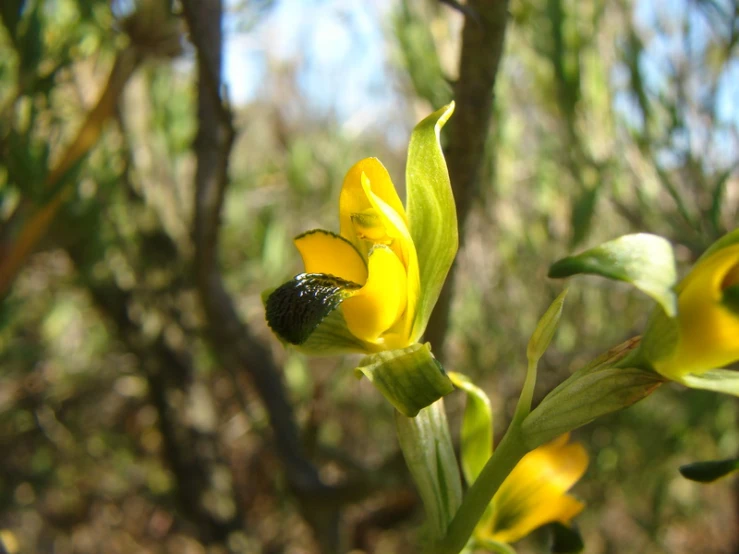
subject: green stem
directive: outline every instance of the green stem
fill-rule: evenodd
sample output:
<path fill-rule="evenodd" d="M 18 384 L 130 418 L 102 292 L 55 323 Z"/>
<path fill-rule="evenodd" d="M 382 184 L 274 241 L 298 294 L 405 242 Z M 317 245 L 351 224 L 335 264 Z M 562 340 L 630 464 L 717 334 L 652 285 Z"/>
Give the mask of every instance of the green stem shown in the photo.
<path fill-rule="evenodd" d="M 401 450 L 425 508 L 429 538 L 433 541 L 440 539 L 462 500 L 462 488 L 459 470 L 448 426 L 443 399 L 439 399 L 429 406 L 420 410 L 417 416 L 409 418 L 396 411 L 396 429 Z"/>
<path fill-rule="evenodd" d="M 493 496 L 500 486 L 516 465 L 527 452 L 519 426 L 513 423 L 476 480 L 466 493 L 462 503 L 448 527 L 445 536 L 432 547 L 431 554 L 458 554 L 466 545 L 477 523 L 483 515 Z"/>

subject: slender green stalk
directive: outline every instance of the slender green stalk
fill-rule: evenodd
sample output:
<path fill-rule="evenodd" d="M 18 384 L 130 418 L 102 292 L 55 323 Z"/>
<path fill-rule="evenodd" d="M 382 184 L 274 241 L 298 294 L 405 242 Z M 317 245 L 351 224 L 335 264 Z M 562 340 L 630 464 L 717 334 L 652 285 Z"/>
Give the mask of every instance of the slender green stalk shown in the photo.
<path fill-rule="evenodd" d="M 448 527 L 445 536 L 431 548 L 431 554 L 458 554 L 465 546 L 471 536 L 474 529 L 497 490 L 519 461 L 527 452 L 519 426 L 513 423 L 476 480 L 465 495 L 462 503 Z"/>

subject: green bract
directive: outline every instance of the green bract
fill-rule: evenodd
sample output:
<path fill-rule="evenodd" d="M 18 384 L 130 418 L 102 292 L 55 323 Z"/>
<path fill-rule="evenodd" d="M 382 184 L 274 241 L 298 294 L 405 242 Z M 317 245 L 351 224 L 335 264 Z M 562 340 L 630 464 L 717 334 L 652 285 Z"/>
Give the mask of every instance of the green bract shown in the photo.
<path fill-rule="evenodd" d="M 578 274 L 593 274 L 629 283 L 650 296 L 660 304 L 667 315 L 672 317 L 676 314 L 677 306 L 676 296 L 673 288 L 676 282 L 676 272 L 673 252 L 670 243 L 663 238 L 655 235 L 642 233 L 623 236 L 586 251 L 578 255 L 561 259 L 550 267 L 549 276 L 555 278 L 563 278 Z"/>

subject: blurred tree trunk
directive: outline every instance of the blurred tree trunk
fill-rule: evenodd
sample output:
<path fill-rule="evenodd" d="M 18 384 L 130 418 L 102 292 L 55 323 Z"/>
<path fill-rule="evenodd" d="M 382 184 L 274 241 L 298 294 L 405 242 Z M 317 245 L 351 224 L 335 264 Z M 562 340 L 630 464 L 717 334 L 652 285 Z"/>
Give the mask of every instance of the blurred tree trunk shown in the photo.
<path fill-rule="evenodd" d="M 469 0 L 464 9 L 465 21 L 462 33 L 462 45 L 459 66 L 459 77 L 454 88 L 456 110 L 448 125 L 449 135 L 446 157 L 457 209 L 460 234 L 460 250 L 464 244 L 465 226 L 472 204 L 479 194 L 480 178 L 487 143 L 490 132 L 496 77 L 503 51 L 505 34 L 508 17 L 508 0 Z M 433 345 L 435 356 L 443 360 L 444 349 L 457 264 L 452 267 L 427 327 L 425 339 Z"/>
<path fill-rule="evenodd" d="M 341 503 L 335 495 L 336 491 L 322 483 L 316 467 L 305 457 L 294 415 L 276 365 L 268 348 L 255 338 L 248 327 L 241 321 L 231 298 L 224 285 L 218 263 L 218 244 L 221 211 L 225 190 L 228 184 L 228 164 L 235 133 L 231 121 L 231 114 L 222 97 L 222 0 L 184 0 L 183 9 L 198 55 L 198 129 L 195 145 L 197 164 L 195 183 L 194 229 L 195 251 L 194 273 L 199 294 L 206 313 L 207 335 L 213 351 L 227 371 L 248 373 L 269 415 L 276 447 L 285 467 L 287 480 L 300 505 L 303 515 L 311 526 L 323 552 L 339 552 L 339 510 Z"/>
<path fill-rule="evenodd" d="M 189 353 L 170 345 L 161 331 L 153 337 L 147 335 L 130 315 L 138 290 L 124 291 L 116 283 L 112 274 L 102 279 L 92 269 L 102 261 L 85 239 L 81 239 L 67 247 L 67 251 L 80 273 L 95 304 L 125 346 L 136 358 L 139 366 L 147 380 L 150 399 L 157 411 L 159 429 L 162 435 L 164 460 L 174 475 L 178 511 L 184 515 L 194 527 L 197 538 L 206 544 L 226 542 L 229 532 L 242 528 L 242 519 L 234 491 L 219 485 L 215 476 L 220 472 L 229 471 L 222 462 L 224 458 L 219 451 L 216 423 L 212 417 L 213 407 L 206 385 L 198 381 Z"/>

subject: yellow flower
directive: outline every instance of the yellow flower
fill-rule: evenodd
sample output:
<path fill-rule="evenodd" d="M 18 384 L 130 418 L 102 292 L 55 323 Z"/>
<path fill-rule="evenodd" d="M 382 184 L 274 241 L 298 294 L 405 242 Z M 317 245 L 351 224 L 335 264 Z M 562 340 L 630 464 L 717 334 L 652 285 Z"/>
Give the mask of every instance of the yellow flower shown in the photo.
<path fill-rule="evenodd" d="M 504 481 L 492 499 L 488 518 L 484 518 L 476 533 L 476 537 L 503 543 L 512 543 L 522 538 L 543 525 L 556 522 L 568 525 L 574 517 L 582 511 L 584 503 L 565 493 L 583 476 L 589 462 L 587 453 L 581 443 L 568 443 L 570 434 L 564 434 L 553 441 L 537 448 L 525 455 Z"/>
<path fill-rule="evenodd" d="M 457 249 L 457 222 L 451 187 L 439 140 L 440 129 L 452 113 L 454 107 L 451 103 L 423 120 L 412 132 L 406 169 L 407 205 L 403 205 L 388 172 L 377 158 L 367 158 L 354 165 L 345 176 L 339 200 L 339 234 L 323 230 L 313 230 L 298 236 L 294 242 L 303 260 L 305 272 L 272 292 L 266 302 L 267 319 L 270 326 L 281 338 L 308 353 L 328 354 L 352 351 L 371 353 L 402 349 L 415 345 L 420 339 Z"/>
<path fill-rule="evenodd" d="M 366 350 L 402 348 L 416 342 L 411 330 L 420 285 L 417 253 L 408 228 L 406 212 L 387 171 L 377 158 L 368 158 L 355 164 L 345 177 L 339 203 L 340 235 L 320 230 L 308 232 L 295 238 L 295 244 L 302 257 L 306 273 L 333 275 L 359 286 L 340 306 L 349 331 L 364 343 Z"/>
<path fill-rule="evenodd" d="M 697 262 L 692 270 L 677 288 L 678 306 L 676 322 L 672 331 L 664 334 L 669 335 L 670 346 L 651 356 L 649 346 L 645 353 L 656 371 L 669 379 L 681 381 L 689 374 L 697 376 L 715 368 L 720 368 L 739 360 L 739 311 L 737 307 L 739 296 L 739 242 L 710 252 Z M 665 325 L 658 325 L 653 332 L 650 326 L 644 340 L 649 344 L 655 342 L 650 333 L 657 334 Z"/>

